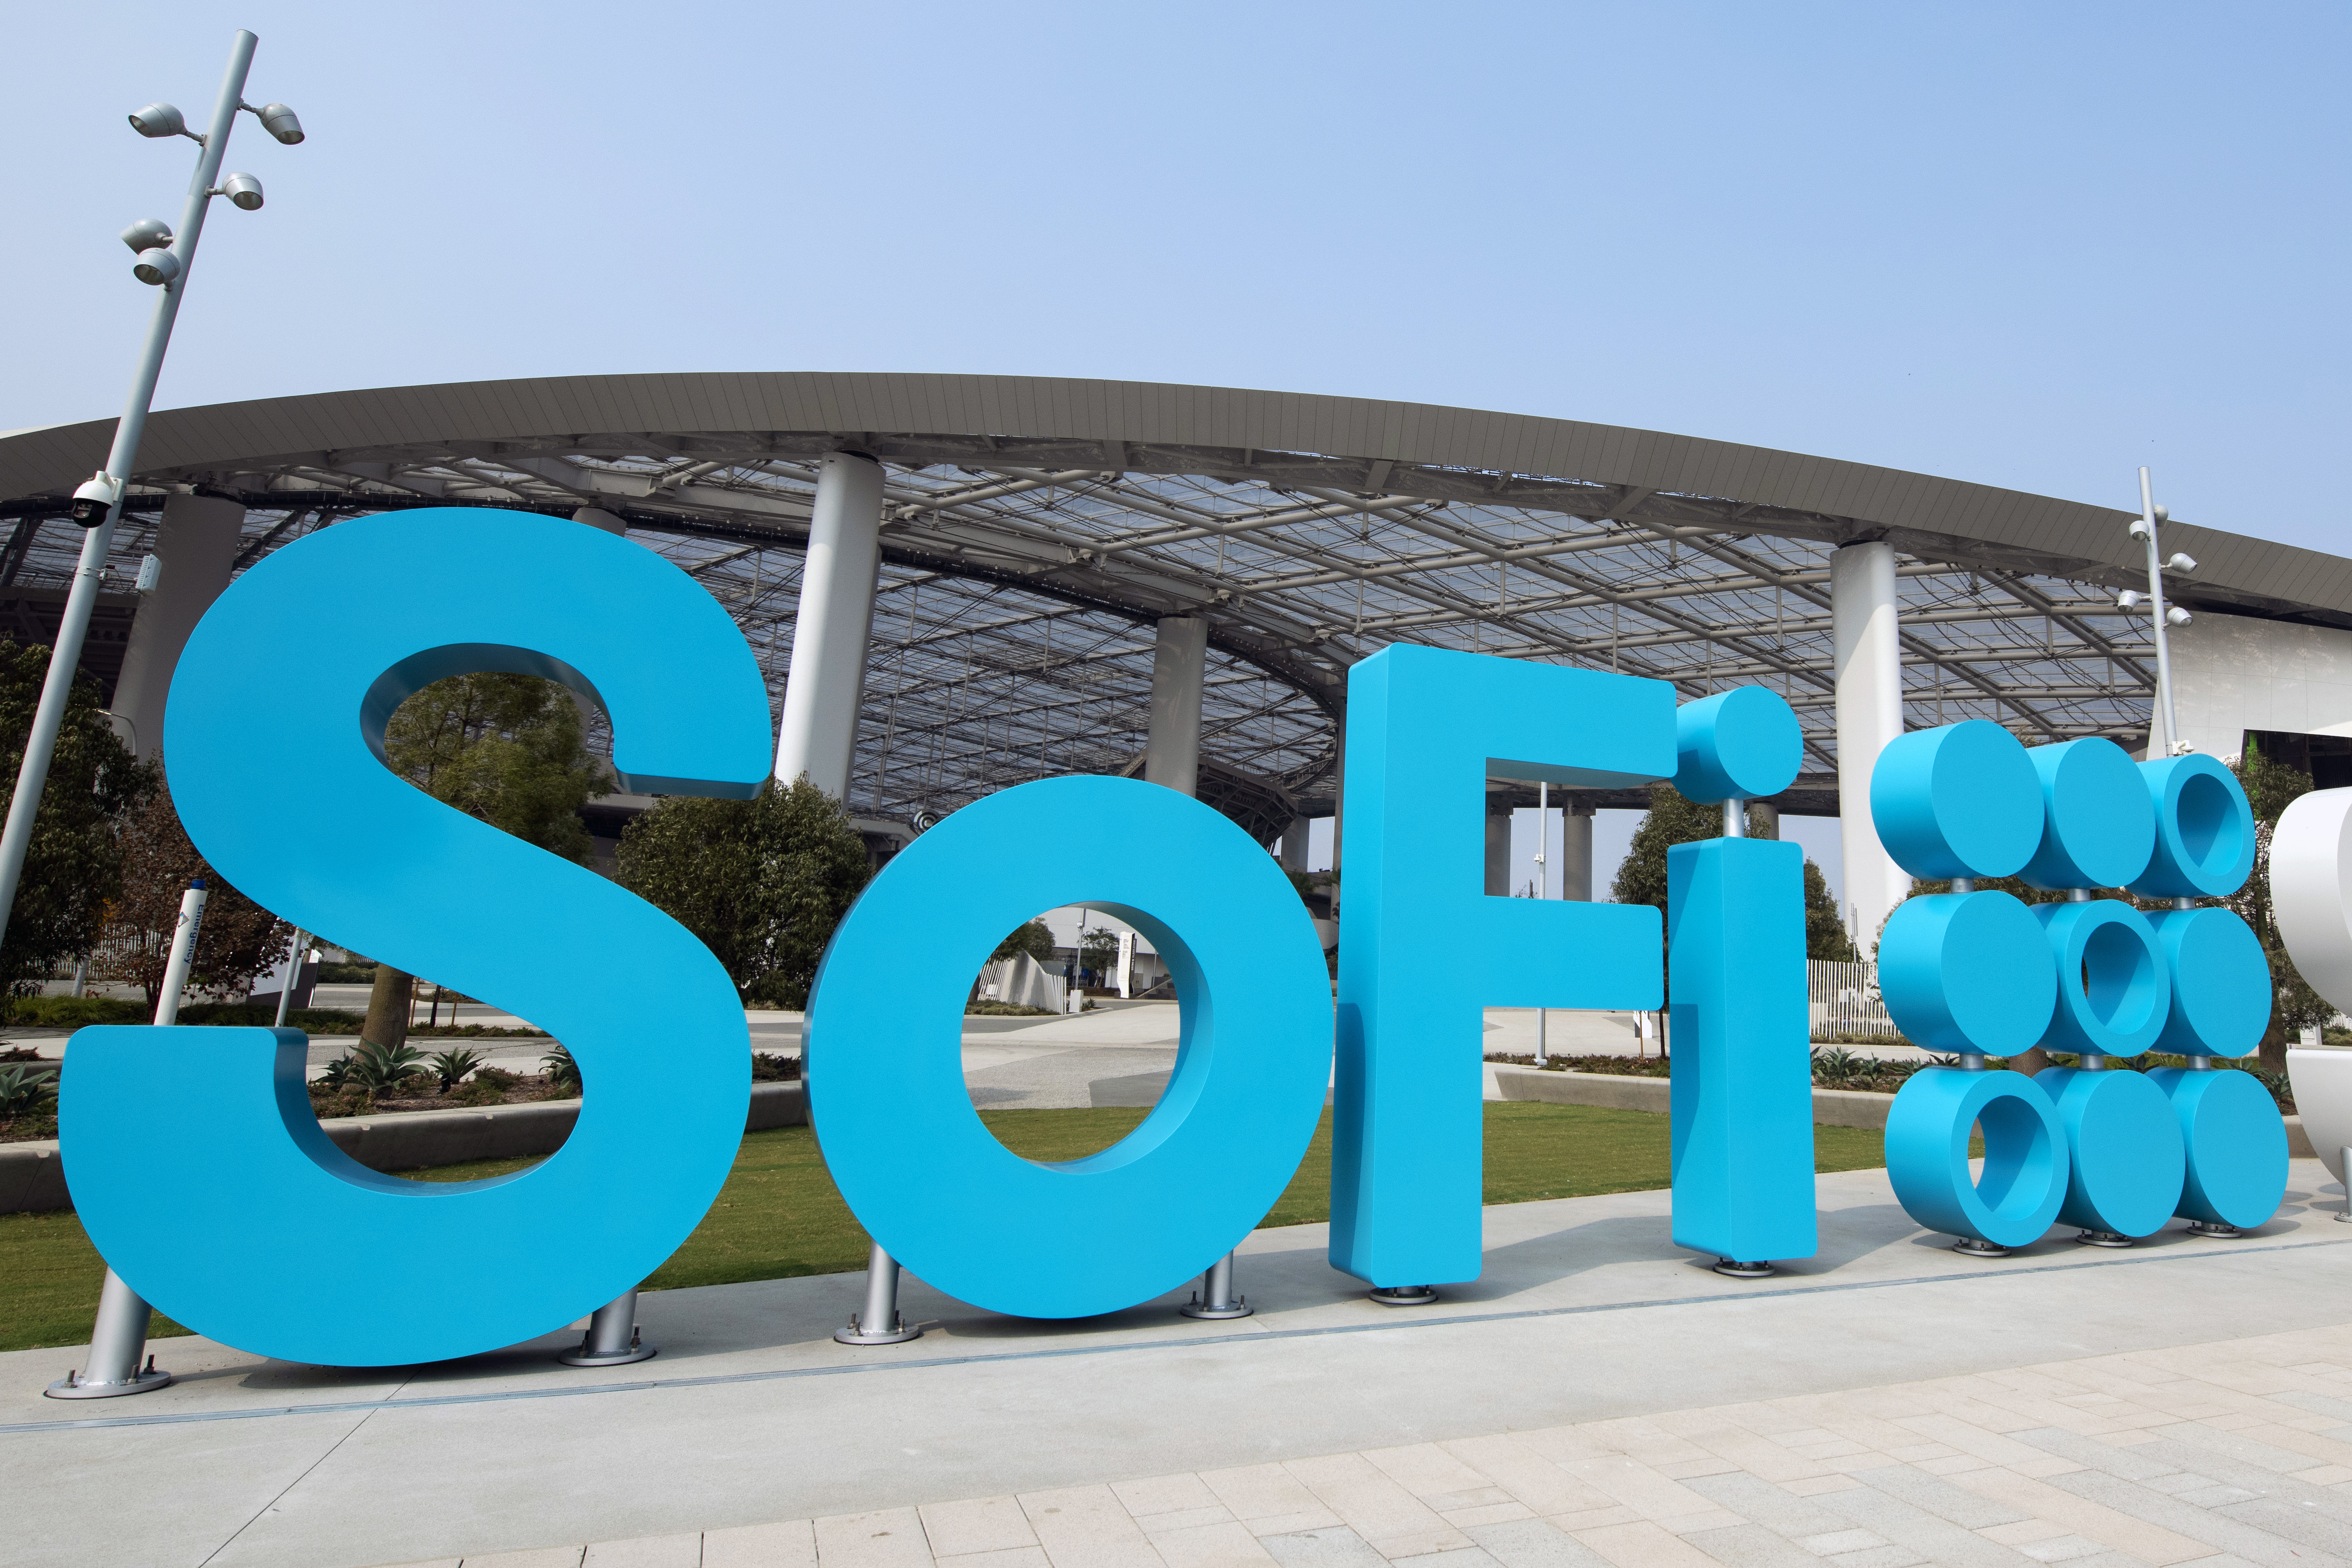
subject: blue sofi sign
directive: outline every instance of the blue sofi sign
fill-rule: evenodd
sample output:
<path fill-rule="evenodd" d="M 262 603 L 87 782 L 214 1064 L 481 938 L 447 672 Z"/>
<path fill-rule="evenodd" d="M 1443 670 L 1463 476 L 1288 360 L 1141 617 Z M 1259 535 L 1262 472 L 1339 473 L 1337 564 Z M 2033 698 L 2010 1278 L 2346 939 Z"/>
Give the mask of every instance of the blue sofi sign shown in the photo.
<path fill-rule="evenodd" d="M 1801 851 L 1735 837 L 1671 850 L 1668 910 L 1484 895 L 1480 820 L 1489 776 L 1605 789 L 1668 779 L 1695 801 L 1738 801 L 1788 788 L 1802 745 L 1788 705 L 1757 687 L 1679 705 L 1667 683 L 1396 645 L 1351 672 L 1338 998 L 1305 909 L 1268 855 L 1227 818 L 1181 794 L 1132 780 L 1077 776 L 1016 786 L 957 811 L 889 862 L 858 899 L 827 948 L 807 1014 L 806 1075 L 816 1136 L 838 1189 L 877 1243 L 944 1292 L 1008 1314 L 1075 1318 L 1151 1300 L 1201 1273 L 1257 1225 L 1298 1166 L 1334 1086 L 1332 1265 L 1386 1291 L 1471 1280 L 1480 1271 L 1482 1009 L 1670 1009 L 1675 1242 L 1729 1260 L 1803 1259 L 1816 1250 Z M 383 731 L 400 701 L 435 679 L 481 670 L 557 679 L 607 713 L 625 788 L 747 799 L 768 770 L 768 699 L 751 654 L 724 612 L 683 573 L 637 546 L 565 521 L 451 508 L 345 522 L 268 556 L 220 598 L 187 643 L 170 695 L 163 754 L 188 833 L 226 878 L 284 918 L 530 1017 L 570 1047 L 592 1089 L 563 1149 L 530 1170 L 493 1180 L 427 1185 L 370 1173 L 322 1136 L 303 1088 L 306 1039 L 291 1030 L 96 1028 L 75 1036 L 62 1080 L 60 1136 L 80 1218 L 110 1267 L 160 1311 L 233 1346 L 301 1362 L 382 1365 L 467 1355 L 549 1333 L 633 1289 L 693 1231 L 726 1178 L 746 1115 L 748 1030 L 726 973 L 684 928 L 625 890 L 432 800 L 383 767 Z M 2267 1218 L 2284 1180 L 2279 1121 L 2254 1116 L 2245 1074 L 2085 1071 L 2151 1047 L 2202 1060 L 2248 1050 L 2269 1008 L 2233 915 L 2185 905 L 2150 917 L 2113 899 L 2038 905 L 1965 889 L 1906 904 L 1885 935 L 1885 998 L 1914 1040 L 1975 1062 L 2045 1040 L 2084 1062 L 2036 1079 L 1957 1068 L 1923 1071 L 1896 1100 L 1887 1144 L 1897 1194 L 1921 1222 L 1996 1248 L 2037 1237 L 2059 1216 L 2101 1233 L 2142 1234 L 2175 1212 L 2217 1226 Z M 2027 751 L 1992 725 L 1914 734 L 1888 750 L 1872 803 L 1890 849 L 1918 875 L 2136 890 L 2186 904 L 2242 882 L 2252 831 L 2231 776 L 2194 758 L 2139 766 L 2101 741 Z M 1110 910 L 1150 936 L 1175 977 L 1182 1035 L 1168 1090 L 1130 1135 L 1086 1159 L 1047 1165 L 1013 1155 L 978 1122 L 961 1076 L 964 988 L 1004 930 L 1070 902 Z M 156 1070 L 199 1053 L 222 1092 L 218 1117 L 196 1128 L 142 1092 Z M 664 1071 L 599 1093 L 642 1049 L 656 1019 Z M 1075 848 L 1069 821 L 1115 825 L 1122 856 Z M 908 973 L 904 932 L 931 932 L 936 961 Z M 251 693 L 278 693 L 291 722 L 253 723 Z M 1977 1124 L 1989 1142 L 1982 1176 L 1968 1162 Z"/>

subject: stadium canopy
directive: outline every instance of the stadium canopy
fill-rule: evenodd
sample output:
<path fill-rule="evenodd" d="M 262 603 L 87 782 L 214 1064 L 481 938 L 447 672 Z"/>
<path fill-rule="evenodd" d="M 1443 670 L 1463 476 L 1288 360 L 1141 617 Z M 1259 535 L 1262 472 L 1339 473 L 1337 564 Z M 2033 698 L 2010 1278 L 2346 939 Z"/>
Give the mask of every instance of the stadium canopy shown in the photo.
<path fill-rule="evenodd" d="M 1807 772 L 1780 803 L 1791 811 L 1835 812 L 1838 679 L 1830 558 L 1842 545 L 1881 540 L 1895 551 L 1903 712 L 1912 727 L 1984 716 L 2033 739 L 2101 736 L 2144 746 L 2156 676 L 2147 615 L 2118 609 L 2116 590 L 2145 583 L 2128 513 L 1929 476 L 1675 434 L 1428 405 L 1213 388 L 990 376 L 754 373 L 593 376 L 365 390 L 184 409 L 153 416 L 115 546 L 114 581 L 126 590 L 171 495 L 218 496 L 247 507 L 236 569 L 346 518 L 436 505 L 612 515 L 729 607 L 778 693 L 786 673 L 817 463 L 829 451 L 862 452 L 886 465 L 881 569 L 848 800 L 859 815 L 904 821 L 1039 776 L 1137 770 L 1145 745 L 1156 622 L 1195 615 L 1209 625 L 1199 790 L 1265 841 L 1332 808 L 1348 667 L 1392 641 L 1669 679 L 1686 699 L 1748 682 L 1783 692 L 1804 720 Z M 103 460 L 110 418 L 0 436 L 0 630 L 46 641 L 81 538 L 65 498 Z M 2352 560 L 2179 524 L 2165 540 L 2200 563 L 2169 591 L 2190 608 L 2352 628 Z M 87 662 L 105 680 L 136 601 L 109 598 Z"/>

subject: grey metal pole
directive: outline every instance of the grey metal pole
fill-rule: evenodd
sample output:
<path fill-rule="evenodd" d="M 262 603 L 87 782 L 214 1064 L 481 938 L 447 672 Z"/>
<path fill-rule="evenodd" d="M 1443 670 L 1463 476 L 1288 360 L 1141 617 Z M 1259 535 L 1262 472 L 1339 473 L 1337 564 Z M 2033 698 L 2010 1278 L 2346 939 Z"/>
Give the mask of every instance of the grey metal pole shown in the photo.
<path fill-rule="evenodd" d="M 1548 859 L 1548 826 L 1549 822 L 1548 781 L 1538 780 L 1538 843 L 1535 858 L 1537 866 L 1537 897 L 1539 902 L 1549 896 Z M 1538 1006 L 1537 1015 L 1535 1065 L 1540 1069 L 1548 1062 L 1548 1009 Z"/>
<path fill-rule="evenodd" d="M 163 362 L 257 41 L 255 34 L 236 32 L 223 85 L 186 197 L 182 223 L 169 248 L 181 266 L 178 277 L 162 286 L 132 384 L 103 473 L 117 484 L 116 498 L 85 538 L 0 841 L 0 937 L 5 936 L 61 724 L 127 486 L 139 448 Z"/>
<path fill-rule="evenodd" d="M 2150 470 L 2143 465 L 2139 469 L 2151 618 L 2157 658 L 2158 695 L 2155 716 L 2162 728 L 2161 745 L 2154 750 L 2158 757 L 2171 755 L 2179 733 L 2169 668 L 2167 611 L 2163 592 L 2158 539 L 2158 520 L 2153 500 Z"/>
<path fill-rule="evenodd" d="M 152 1355 L 141 1365 L 152 1317 L 152 1307 L 109 1267 L 105 1275 L 85 1374 L 79 1368 L 44 1390 L 48 1397 L 72 1399 L 111 1397 L 144 1392 L 169 1385 L 173 1375 L 154 1367 Z M 208 894 L 202 879 L 196 879 L 184 895 L 154 1019 L 155 1027 L 172 1027 L 175 1022 Z"/>
<path fill-rule="evenodd" d="M 832 1336 L 838 1343 L 856 1345 L 895 1344 L 920 1337 L 922 1329 L 906 1323 L 897 1305 L 900 1267 L 879 1243 L 873 1243 L 870 1252 L 864 1310 Z"/>
<path fill-rule="evenodd" d="M 1202 1286 L 1188 1304 L 1178 1310 L 1186 1318 L 1214 1320 L 1235 1319 L 1253 1315 L 1255 1310 L 1233 1291 L 1234 1253 L 1229 1252 L 1217 1260 L 1204 1276 Z"/>
<path fill-rule="evenodd" d="M 291 999 L 304 967 L 304 951 L 308 945 L 310 934 L 299 928 L 294 932 L 288 975 L 280 991 L 274 1027 L 285 1028 L 290 1009 Z"/>
<path fill-rule="evenodd" d="M 2352 1147 L 2339 1148 L 2339 1168 L 2344 1174 L 2343 1184 L 2346 1193 L 2345 1210 L 2335 1217 L 2336 1222 L 2352 1222 Z"/>
<path fill-rule="evenodd" d="M 593 1313 L 583 1340 L 578 1347 L 555 1358 L 564 1364 L 578 1366 L 611 1366 L 641 1361 L 657 1354 L 657 1346 L 643 1343 L 635 1317 L 638 1291 L 633 1288 Z"/>

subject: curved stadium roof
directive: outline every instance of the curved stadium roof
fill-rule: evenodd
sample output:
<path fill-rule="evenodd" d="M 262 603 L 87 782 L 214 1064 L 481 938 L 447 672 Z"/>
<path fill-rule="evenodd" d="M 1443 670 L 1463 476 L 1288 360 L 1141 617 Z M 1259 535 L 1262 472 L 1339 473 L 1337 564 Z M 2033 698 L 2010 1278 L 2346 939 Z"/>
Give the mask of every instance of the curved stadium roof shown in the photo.
<path fill-rule="evenodd" d="M 1143 748 L 1154 619 L 1195 612 L 1212 623 L 1202 792 L 1269 839 L 1293 808 L 1328 811 L 1347 666 L 1389 642 L 1408 641 L 1672 679 L 1688 699 L 1730 683 L 1762 683 L 1789 695 L 1805 723 L 1808 772 L 1783 802 L 1795 810 L 1835 811 L 1828 552 L 1845 541 L 1885 538 L 1898 550 L 1906 711 L 1915 726 L 1987 716 L 2030 736 L 2144 740 L 2154 679 L 2147 624 L 2113 602 L 2139 570 L 2125 512 L 1891 469 L 1654 432 L 1418 404 L 1201 387 L 988 376 L 767 373 L 582 377 L 378 389 L 182 409 L 152 416 L 114 552 L 126 576 L 150 545 L 163 495 L 187 487 L 248 505 L 240 568 L 310 531 L 352 517 L 435 505 L 614 512 L 728 605 L 781 692 L 817 455 L 851 447 L 888 465 L 882 570 L 851 805 L 864 815 L 937 813 L 1036 776 L 1129 768 Z M 45 639 L 81 534 L 64 516 L 69 489 L 102 463 L 112 419 L 0 436 L 0 627 Z M 2352 627 L 2352 560 L 2180 524 L 2167 538 L 2201 563 L 2171 591 L 2190 607 Z"/>

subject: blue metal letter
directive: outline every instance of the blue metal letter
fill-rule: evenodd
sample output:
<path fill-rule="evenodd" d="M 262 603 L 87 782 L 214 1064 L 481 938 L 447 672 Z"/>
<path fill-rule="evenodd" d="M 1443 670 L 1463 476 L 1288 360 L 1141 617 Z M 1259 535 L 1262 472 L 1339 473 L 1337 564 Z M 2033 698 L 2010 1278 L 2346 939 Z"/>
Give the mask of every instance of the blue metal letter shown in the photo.
<path fill-rule="evenodd" d="M 895 857 L 862 894 L 831 943 L 810 1001 L 806 1053 L 811 1106 L 829 1171 L 860 1222 L 892 1256 L 932 1286 L 972 1303 L 1020 1316 L 1065 1319 L 1118 1310 L 1172 1289 L 1232 1249 L 1265 1217 L 1297 1168 L 1319 1118 L 1328 1068 L 1329 975 L 1306 909 L 1273 859 L 1223 814 L 1171 789 L 1130 779 L 1074 776 L 1018 785 L 955 811 Z M 1048 1166 L 1014 1155 L 979 1120 L 963 1082 L 959 1028 L 971 979 L 1005 933 L 1044 910 L 1084 900 L 1142 930 L 1170 966 L 1181 1007 L 1175 1071 L 1151 1114 L 1116 1145 L 1078 1160 Z M 911 933 L 921 933 L 924 962 L 908 963 Z"/>
<path fill-rule="evenodd" d="M 1674 689 L 1664 683 L 1400 644 L 1357 664 L 1350 672 L 1345 782 L 1330 1262 L 1381 1288 L 1475 1280 L 1481 1266 L 1481 1009 L 1486 1006 L 1655 1009 L 1662 991 L 1660 918 L 1649 907 L 1483 897 L 1482 819 L 1485 779 L 1492 775 L 1588 788 L 1616 788 L 1672 776 L 1676 769 Z"/>
<path fill-rule="evenodd" d="M 461 1356 L 551 1332 L 637 1284 L 692 1231 L 728 1174 L 749 1103 L 747 1027 L 730 978 L 690 933 L 620 887 L 435 800 L 388 771 L 380 757 L 384 723 L 404 698 L 434 680 L 480 670 L 530 673 L 562 681 L 610 715 L 624 788 L 749 798 L 768 771 L 767 697 L 753 659 L 727 614 L 691 580 L 645 549 L 566 520 L 453 507 L 346 521 L 268 556 L 222 595 L 189 639 L 173 683 L 164 744 L 177 808 L 195 845 L 239 889 L 296 925 L 506 1007 L 551 1030 L 580 1063 L 588 1092 L 570 1140 L 543 1164 L 512 1176 L 454 1185 L 403 1181 L 367 1171 L 324 1138 L 303 1092 L 303 1036 L 289 1030 L 100 1028 L 75 1036 L 62 1077 L 61 1131 L 77 1209 L 98 1250 L 139 1293 L 191 1328 L 255 1354 L 335 1365 L 394 1364 Z M 198 1071 L 213 1087 L 209 1119 L 192 1120 L 150 1092 L 156 1072 Z"/>

